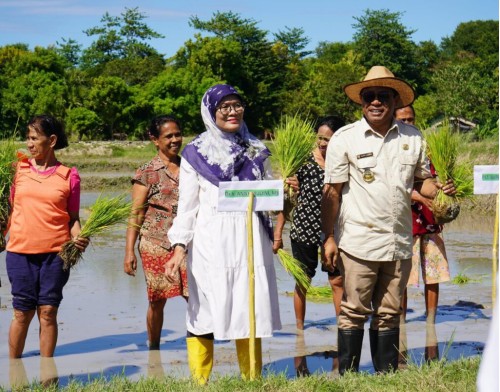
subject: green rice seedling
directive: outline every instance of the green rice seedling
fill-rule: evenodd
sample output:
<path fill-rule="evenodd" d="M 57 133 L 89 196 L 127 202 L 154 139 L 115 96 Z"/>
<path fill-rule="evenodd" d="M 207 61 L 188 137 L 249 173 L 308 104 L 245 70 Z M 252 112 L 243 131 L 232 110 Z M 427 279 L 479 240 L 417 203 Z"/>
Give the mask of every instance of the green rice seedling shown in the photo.
<path fill-rule="evenodd" d="M 307 291 L 310 286 L 310 279 L 306 273 L 300 261 L 296 259 L 291 255 L 283 249 L 279 249 L 277 253 L 280 261 L 286 272 L 292 276 L 295 280 L 298 286 L 299 286 Z"/>
<path fill-rule="evenodd" d="M 332 290 L 330 286 L 310 286 L 306 296 L 309 298 L 323 299 L 327 299 L 331 300 L 332 296 Z"/>
<path fill-rule="evenodd" d="M 466 271 L 470 268 L 469 267 L 464 269 L 464 270 L 460 272 L 452 278 L 451 283 L 455 284 L 456 285 L 463 285 L 471 283 L 476 283 L 480 282 L 483 277 L 473 278 L 468 275 L 466 275 Z"/>
<path fill-rule="evenodd" d="M 449 179 L 453 180 L 457 193 L 453 196 L 448 196 L 441 190 L 438 191 L 434 200 L 432 210 L 437 222 L 441 224 L 451 221 L 457 217 L 460 209 L 458 202 L 462 199 L 473 196 L 473 185 L 472 164 L 468 162 L 458 163 L 458 155 L 461 142 L 461 138 L 458 133 L 453 131 L 449 124 L 445 124 L 434 131 L 430 131 L 425 134 L 425 138 L 427 147 L 427 152 L 435 168 L 440 183 L 445 184 Z"/>
<path fill-rule="evenodd" d="M 79 237 L 90 238 L 99 235 L 111 229 L 117 225 L 126 223 L 132 211 L 132 201 L 126 201 L 127 193 L 122 194 L 114 197 L 108 197 L 101 194 L 90 208 L 90 215 L 83 225 Z M 73 267 L 82 259 L 82 252 L 78 249 L 73 241 L 70 240 L 63 244 L 62 248 L 59 254 L 63 261 L 65 270 Z"/>
<path fill-rule="evenodd" d="M 6 245 L 4 233 L 7 229 L 8 222 L 10 211 L 9 198 L 10 188 L 14 178 L 16 167 L 16 162 L 24 156 L 17 153 L 17 147 L 14 138 L 10 138 L 0 142 L 0 251 L 4 250 Z"/>
<path fill-rule="evenodd" d="M 273 147 L 274 152 L 272 156 L 277 164 L 279 174 L 284 180 L 289 177 L 294 175 L 309 157 L 314 147 L 316 138 L 312 121 L 301 119 L 297 113 L 295 116 L 284 115 L 274 132 Z M 284 208 L 285 218 L 290 222 L 291 212 L 296 202 L 293 191 L 285 182 L 285 204 Z"/>

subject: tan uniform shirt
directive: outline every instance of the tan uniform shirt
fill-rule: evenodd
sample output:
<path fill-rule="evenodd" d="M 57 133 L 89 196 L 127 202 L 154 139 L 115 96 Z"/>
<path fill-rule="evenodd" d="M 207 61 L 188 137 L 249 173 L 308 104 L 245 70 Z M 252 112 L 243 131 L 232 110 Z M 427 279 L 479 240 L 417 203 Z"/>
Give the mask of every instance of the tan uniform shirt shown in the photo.
<path fill-rule="evenodd" d="M 345 183 L 342 192 L 342 200 L 338 220 L 339 248 L 348 253 L 361 259 L 373 261 L 389 261 L 412 258 L 412 231 L 411 194 L 415 178 L 421 180 L 431 176 L 428 161 L 424 152 L 423 139 L 419 129 L 399 122 L 394 122 L 385 137 L 374 131 L 364 119 L 339 129 L 333 136 L 327 150 L 325 172 L 325 183 Z"/>

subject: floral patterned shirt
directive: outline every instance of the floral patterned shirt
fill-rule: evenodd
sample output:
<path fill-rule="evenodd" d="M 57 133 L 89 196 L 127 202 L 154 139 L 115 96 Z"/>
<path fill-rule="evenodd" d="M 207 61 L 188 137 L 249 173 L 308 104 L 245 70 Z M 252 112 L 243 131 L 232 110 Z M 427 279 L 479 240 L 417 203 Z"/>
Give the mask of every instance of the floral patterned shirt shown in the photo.
<path fill-rule="evenodd" d="M 297 204 L 293 211 L 290 238 L 297 242 L 304 243 L 310 245 L 320 245 L 321 221 L 320 212 L 324 175 L 324 171 L 316 162 L 312 154 L 310 157 L 301 167 L 296 174 L 299 184 L 299 192 L 297 200 Z"/>
<path fill-rule="evenodd" d="M 149 162 L 143 165 L 137 170 L 131 182 L 142 184 L 148 188 L 147 203 L 145 217 L 143 224 L 140 231 L 140 236 L 168 250 L 171 245 L 168 239 L 167 234 L 177 213 L 178 201 L 178 175 L 174 176 L 167 168 L 157 155 Z"/>

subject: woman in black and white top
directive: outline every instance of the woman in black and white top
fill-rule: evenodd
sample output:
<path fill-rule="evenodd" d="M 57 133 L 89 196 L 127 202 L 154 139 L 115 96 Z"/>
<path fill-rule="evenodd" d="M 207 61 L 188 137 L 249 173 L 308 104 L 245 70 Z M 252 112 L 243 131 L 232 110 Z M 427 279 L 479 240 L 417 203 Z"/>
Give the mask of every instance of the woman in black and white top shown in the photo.
<path fill-rule="evenodd" d="M 294 176 L 286 181 L 296 184 L 299 188 L 298 193 L 297 204 L 293 211 L 290 235 L 293 256 L 303 264 L 305 271 L 311 280 L 314 277 L 318 263 L 319 253 L 322 242 L 320 237 L 321 227 L 320 210 L 324 176 L 325 157 L 328 144 L 334 132 L 345 124 L 340 119 L 334 116 L 327 116 L 319 121 L 316 127 L 317 135 L 317 144 L 311 155 L 310 159 L 304 163 Z M 296 284 L 294 292 L 294 307 L 296 319 L 297 330 L 303 330 L 306 307 L 306 289 Z M 342 280 L 339 269 L 328 271 L 322 266 L 322 270 L 328 273 L 328 279 L 333 291 L 333 300 L 337 317 L 340 310 L 340 303 L 342 295 Z M 283 247 L 282 234 L 285 222 L 284 214 L 280 212 L 277 216 L 277 220 L 274 232 L 273 252 Z"/>

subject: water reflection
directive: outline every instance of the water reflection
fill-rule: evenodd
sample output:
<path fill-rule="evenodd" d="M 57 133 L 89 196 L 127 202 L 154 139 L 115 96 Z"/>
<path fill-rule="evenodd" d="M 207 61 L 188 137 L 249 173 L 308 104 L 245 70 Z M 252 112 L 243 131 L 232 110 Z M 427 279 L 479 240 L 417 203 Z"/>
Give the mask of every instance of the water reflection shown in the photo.
<path fill-rule="evenodd" d="M 307 359 L 305 347 L 305 337 L 302 331 L 297 334 L 295 351 L 296 349 L 296 355 L 294 358 L 294 365 L 296 372 L 296 377 L 303 377 L 311 375 L 307 366 Z"/>
<path fill-rule="evenodd" d="M 165 373 L 163 368 L 161 356 L 161 350 L 150 350 L 149 353 L 148 358 L 147 377 L 158 379 L 161 379 L 165 377 Z"/>
<path fill-rule="evenodd" d="M 43 387 L 54 387 L 58 388 L 59 382 L 58 372 L 54 358 L 50 357 L 40 357 L 40 382 Z"/>
<path fill-rule="evenodd" d="M 425 351 L 424 358 L 426 362 L 436 361 L 439 360 L 439 350 L 437 337 L 436 332 L 436 327 L 435 323 L 427 323 L 426 328 Z"/>
<path fill-rule="evenodd" d="M 53 357 L 40 357 L 39 370 L 39 377 L 38 377 L 40 384 L 45 388 L 54 387 L 57 389 L 59 386 L 59 379 L 57 367 Z M 12 390 L 22 390 L 31 384 L 27 374 L 23 360 L 20 358 L 18 359 L 9 359 L 9 382 Z M 32 377 L 32 379 L 36 379 L 36 377 Z"/>
<path fill-rule="evenodd" d="M 302 332 L 298 332 L 296 336 L 295 348 L 294 365 L 295 375 L 297 378 L 310 376 L 311 374 L 321 372 L 331 372 L 335 375 L 338 375 L 338 355 L 337 351 L 330 350 L 310 353 L 308 350 L 305 338 L 305 334 Z M 284 371 L 284 369 L 279 369 L 279 366 L 276 362 L 274 365 L 278 367 L 277 371 Z"/>
<path fill-rule="evenodd" d="M 25 386 L 29 385 L 29 382 L 25 368 L 24 363 L 22 359 L 9 359 L 9 382 L 12 389 L 19 389 Z"/>

